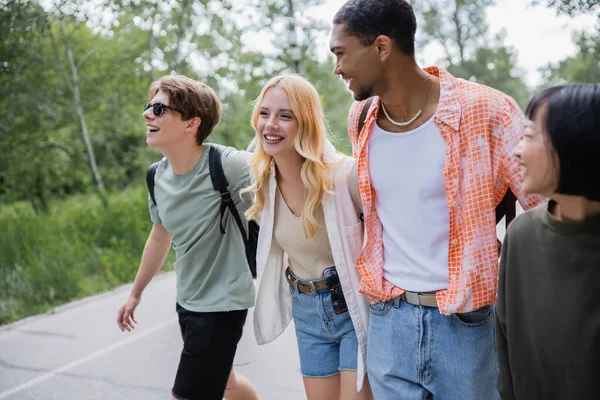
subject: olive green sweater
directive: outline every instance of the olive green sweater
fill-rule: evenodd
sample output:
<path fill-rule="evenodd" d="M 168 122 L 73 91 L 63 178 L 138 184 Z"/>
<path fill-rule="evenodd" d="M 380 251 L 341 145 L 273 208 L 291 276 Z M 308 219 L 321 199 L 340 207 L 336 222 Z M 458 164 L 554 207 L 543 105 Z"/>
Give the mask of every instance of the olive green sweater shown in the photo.
<path fill-rule="evenodd" d="M 547 211 L 556 205 L 551 201 L 519 216 L 509 227 L 503 247 L 501 259 L 497 303 L 496 330 L 500 368 L 498 386 L 503 399 L 600 399 L 600 281 L 600 216 L 582 223 L 559 221 Z"/>

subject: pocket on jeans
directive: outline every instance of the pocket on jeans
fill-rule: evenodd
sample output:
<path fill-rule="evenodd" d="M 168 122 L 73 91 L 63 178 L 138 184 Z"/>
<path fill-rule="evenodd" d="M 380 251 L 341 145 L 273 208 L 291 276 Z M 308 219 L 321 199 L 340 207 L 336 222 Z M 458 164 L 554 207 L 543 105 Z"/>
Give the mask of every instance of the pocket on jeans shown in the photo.
<path fill-rule="evenodd" d="M 471 312 L 453 314 L 453 318 L 461 325 L 465 326 L 472 327 L 480 326 L 485 324 L 492 319 L 493 315 L 493 305 L 488 305 L 480 308 Z"/>
<path fill-rule="evenodd" d="M 378 302 L 374 304 L 370 304 L 370 312 L 375 315 L 385 315 L 390 310 L 392 306 L 392 302 L 390 301 L 382 302 L 384 301 L 378 301 Z"/>
<path fill-rule="evenodd" d="M 293 287 L 288 285 L 290 290 L 290 294 L 292 299 L 292 302 L 297 302 L 299 297 L 299 292 Z"/>

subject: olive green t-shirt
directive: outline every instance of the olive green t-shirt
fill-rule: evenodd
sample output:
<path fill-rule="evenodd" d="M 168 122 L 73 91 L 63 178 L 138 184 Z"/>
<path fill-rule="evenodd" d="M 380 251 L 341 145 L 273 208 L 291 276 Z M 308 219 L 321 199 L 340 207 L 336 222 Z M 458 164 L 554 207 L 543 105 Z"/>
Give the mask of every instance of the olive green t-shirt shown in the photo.
<path fill-rule="evenodd" d="M 496 309 L 496 330 L 499 371 L 498 387 L 502 399 L 531 399 L 590 400 L 599 398 L 597 381 L 600 376 L 600 304 L 597 296 L 600 288 L 600 216 L 593 217 L 583 222 L 575 222 L 559 220 L 551 214 L 557 204 L 551 199 L 547 204 L 543 204 L 517 217 L 508 228 L 502 248 Z"/>
<path fill-rule="evenodd" d="M 166 157 L 162 159 L 156 171 L 154 192 L 156 205 L 149 196 L 150 217 L 153 222 L 163 225 L 172 237 L 172 245 L 176 255 L 174 267 L 176 273 L 177 301 L 184 309 L 196 312 L 212 312 L 248 309 L 254 305 L 254 287 L 250 271 L 246 260 L 244 243 L 238 227 L 233 217 L 226 210 L 223 222 L 226 233 L 222 234 L 220 230 L 220 194 L 212 186 L 208 163 L 210 146 L 219 146 L 222 151 L 222 163 L 224 172 L 229 184 L 228 188 L 241 217 L 245 222 L 244 214 L 250 202 L 246 197 L 242 200 L 238 192 L 249 184 L 249 153 L 218 145 L 206 143 L 199 160 L 192 170 L 183 175 L 175 175 Z"/>

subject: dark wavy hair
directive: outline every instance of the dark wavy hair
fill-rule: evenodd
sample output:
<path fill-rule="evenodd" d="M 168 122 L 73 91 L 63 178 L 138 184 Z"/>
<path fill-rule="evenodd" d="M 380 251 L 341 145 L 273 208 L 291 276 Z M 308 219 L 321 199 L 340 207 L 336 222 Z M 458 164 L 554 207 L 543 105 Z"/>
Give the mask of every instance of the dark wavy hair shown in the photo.
<path fill-rule="evenodd" d="M 342 6 L 333 19 L 335 25 L 344 24 L 346 33 L 357 37 L 364 46 L 371 45 L 378 36 L 383 35 L 390 37 L 405 55 L 414 56 L 415 46 L 415 35 L 417 24 L 413 8 L 407 0 L 350 0 Z"/>
<path fill-rule="evenodd" d="M 573 84 L 548 88 L 536 94 L 527 106 L 526 115 L 530 120 L 545 104 L 547 108 L 543 119 L 543 130 L 552 148 L 552 152 L 558 160 L 558 186 L 555 192 L 568 195 L 581 196 L 593 201 L 600 201 L 600 84 Z"/>

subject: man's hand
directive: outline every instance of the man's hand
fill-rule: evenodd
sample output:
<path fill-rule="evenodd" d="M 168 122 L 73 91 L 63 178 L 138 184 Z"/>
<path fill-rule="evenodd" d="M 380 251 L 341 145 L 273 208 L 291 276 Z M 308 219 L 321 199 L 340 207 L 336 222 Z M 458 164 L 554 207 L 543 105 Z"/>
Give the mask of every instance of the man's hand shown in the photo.
<path fill-rule="evenodd" d="M 135 328 L 136 321 L 134 315 L 134 311 L 138 305 L 141 299 L 139 296 L 130 295 L 124 304 L 119 309 L 116 321 L 118 326 L 121 331 L 127 330 L 128 332 Z"/>

